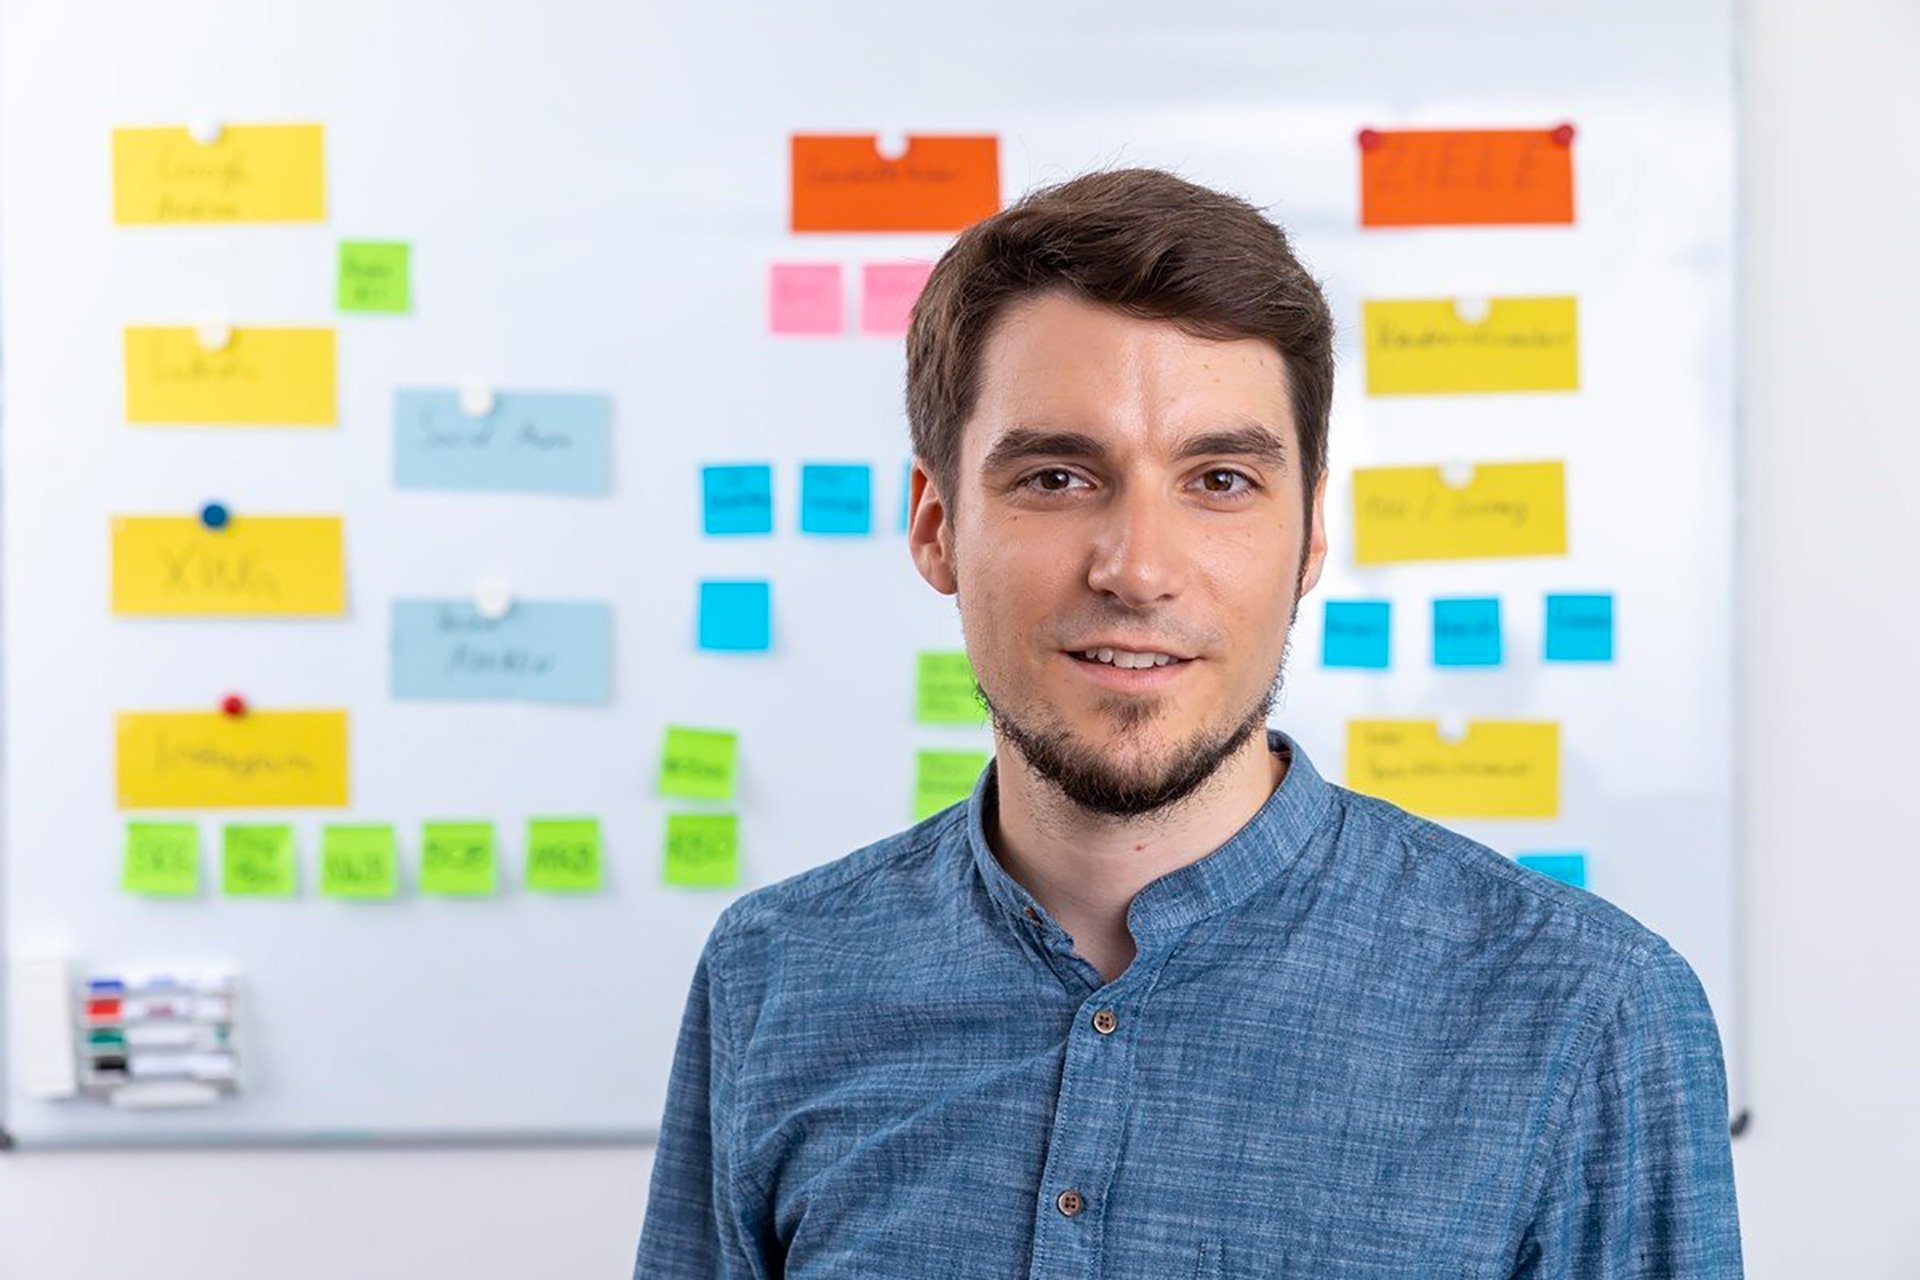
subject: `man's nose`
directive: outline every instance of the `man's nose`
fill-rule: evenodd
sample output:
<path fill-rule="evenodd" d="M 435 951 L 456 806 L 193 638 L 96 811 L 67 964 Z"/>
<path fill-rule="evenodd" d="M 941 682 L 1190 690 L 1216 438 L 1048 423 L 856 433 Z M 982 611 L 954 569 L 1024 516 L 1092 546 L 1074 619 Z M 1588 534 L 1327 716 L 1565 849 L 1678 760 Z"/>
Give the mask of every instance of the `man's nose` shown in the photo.
<path fill-rule="evenodd" d="M 1179 594 L 1187 568 L 1177 508 L 1164 494 L 1149 486 L 1130 486 L 1100 515 L 1087 580 L 1094 590 L 1115 596 L 1131 607 L 1145 607 Z"/>

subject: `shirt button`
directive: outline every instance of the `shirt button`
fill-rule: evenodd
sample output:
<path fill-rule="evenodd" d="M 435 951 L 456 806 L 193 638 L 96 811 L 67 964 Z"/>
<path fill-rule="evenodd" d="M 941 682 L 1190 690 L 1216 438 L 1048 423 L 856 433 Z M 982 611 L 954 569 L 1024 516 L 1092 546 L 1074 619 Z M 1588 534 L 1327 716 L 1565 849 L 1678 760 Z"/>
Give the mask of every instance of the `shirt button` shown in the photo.
<path fill-rule="evenodd" d="M 1067 1189 L 1059 1193 L 1056 1202 L 1058 1209 L 1062 1214 L 1070 1217 L 1079 1213 L 1083 1206 L 1082 1196 L 1075 1189 Z"/>
<path fill-rule="evenodd" d="M 1104 1035 L 1112 1034 L 1117 1025 L 1117 1017 L 1110 1008 L 1104 1008 L 1097 1011 L 1092 1018 L 1092 1024 L 1098 1033 Z"/>
<path fill-rule="evenodd" d="M 1025 907 L 1025 914 L 1028 919 L 1038 922 L 1039 916 L 1032 906 Z"/>

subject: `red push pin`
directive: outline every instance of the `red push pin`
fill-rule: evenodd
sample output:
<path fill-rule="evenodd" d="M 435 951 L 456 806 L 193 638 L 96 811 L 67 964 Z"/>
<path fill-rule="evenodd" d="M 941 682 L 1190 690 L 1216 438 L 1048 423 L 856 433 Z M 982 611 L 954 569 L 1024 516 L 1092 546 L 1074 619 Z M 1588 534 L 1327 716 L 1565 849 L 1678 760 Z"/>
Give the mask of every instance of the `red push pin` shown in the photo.
<path fill-rule="evenodd" d="M 1552 130 L 1550 134 L 1552 141 L 1559 145 L 1564 146 L 1570 145 L 1574 138 L 1575 132 L 1574 126 L 1569 123 L 1563 123 Z"/>
<path fill-rule="evenodd" d="M 224 697 L 221 703 L 221 709 L 224 714 L 230 717 L 240 717 L 246 712 L 247 706 L 244 698 L 237 694 L 229 694 Z"/>
<path fill-rule="evenodd" d="M 1377 148 L 1381 141 L 1381 134 L 1377 130 L 1370 128 L 1362 128 L 1357 135 L 1358 144 L 1362 150 L 1372 150 Z"/>

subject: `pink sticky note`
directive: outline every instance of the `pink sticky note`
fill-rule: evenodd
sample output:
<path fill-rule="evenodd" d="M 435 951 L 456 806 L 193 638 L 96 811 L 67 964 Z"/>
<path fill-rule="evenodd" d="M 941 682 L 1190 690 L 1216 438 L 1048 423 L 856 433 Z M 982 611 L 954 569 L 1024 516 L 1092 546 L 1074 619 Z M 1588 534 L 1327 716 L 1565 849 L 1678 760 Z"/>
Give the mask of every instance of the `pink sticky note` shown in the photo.
<path fill-rule="evenodd" d="M 836 263 L 774 263 L 771 268 L 769 298 L 769 322 L 771 331 L 777 334 L 838 334 L 844 330 L 841 266 Z"/>
<path fill-rule="evenodd" d="M 861 331 L 866 334 L 885 335 L 903 335 L 908 327 L 912 308 L 932 270 L 933 263 L 916 261 L 901 263 L 866 263 L 862 269 Z"/>

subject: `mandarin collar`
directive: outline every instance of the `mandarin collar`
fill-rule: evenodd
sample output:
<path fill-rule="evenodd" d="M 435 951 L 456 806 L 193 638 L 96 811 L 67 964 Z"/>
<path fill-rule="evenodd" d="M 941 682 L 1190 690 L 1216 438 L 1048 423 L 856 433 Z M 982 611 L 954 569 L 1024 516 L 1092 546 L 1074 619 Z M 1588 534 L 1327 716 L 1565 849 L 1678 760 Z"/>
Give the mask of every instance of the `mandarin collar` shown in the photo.
<path fill-rule="evenodd" d="M 1333 788 L 1322 778 L 1298 743 L 1281 730 L 1267 728 L 1268 749 L 1290 760 L 1285 776 L 1253 816 L 1224 843 L 1193 862 L 1162 875 L 1140 889 L 1129 906 L 1127 922 L 1137 945 L 1157 935 L 1174 933 L 1203 918 L 1242 902 L 1287 868 L 1318 829 L 1327 812 Z M 997 759 L 990 759 L 978 778 L 967 803 L 965 829 L 975 866 L 993 901 L 1018 921 L 1064 939 L 1066 933 L 1024 887 L 1009 875 L 993 853 L 986 836 L 986 821 L 997 801 Z"/>

